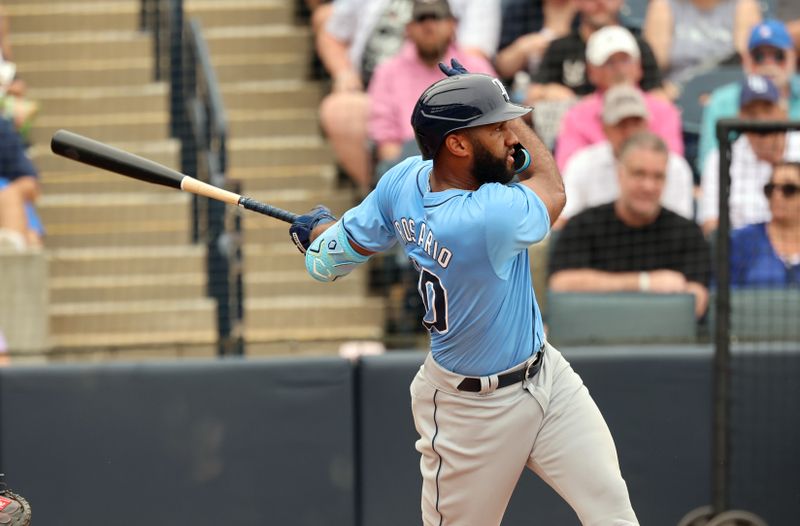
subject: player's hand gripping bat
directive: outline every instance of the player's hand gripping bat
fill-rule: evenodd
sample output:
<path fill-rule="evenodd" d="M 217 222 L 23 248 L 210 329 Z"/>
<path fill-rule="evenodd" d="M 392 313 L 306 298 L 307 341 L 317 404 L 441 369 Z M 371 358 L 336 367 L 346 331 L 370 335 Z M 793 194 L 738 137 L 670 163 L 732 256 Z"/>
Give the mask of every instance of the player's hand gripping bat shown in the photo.
<path fill-rule="evenodd" d="M 51 142 L 51 150 L 57 154 L 79 162 L 146 182 L 170 187 L 238 206 L 290 223 L 294 222 L 298 216 L 290 212 L 214 186 L 147 159 L 65 130 L 59 130 L 53 136 Z"/>

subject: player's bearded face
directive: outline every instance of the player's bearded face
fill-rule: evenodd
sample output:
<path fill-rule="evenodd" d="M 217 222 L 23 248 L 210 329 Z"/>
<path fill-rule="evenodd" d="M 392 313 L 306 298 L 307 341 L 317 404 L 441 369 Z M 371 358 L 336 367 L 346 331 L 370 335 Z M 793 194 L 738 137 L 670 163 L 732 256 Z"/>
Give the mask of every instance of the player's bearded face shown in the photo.
<path fill-rule="evenodd" d="M 512 180 L 514 176 L 513 166 L 509 166 L 507 158 L 507 151 L 500 156 L 495 155 L 478 140 L 473 140 L 474 156 L 472 168 L 472 175 L 480 184 L 498 182 L 496 183 L 507 184 Z"/>

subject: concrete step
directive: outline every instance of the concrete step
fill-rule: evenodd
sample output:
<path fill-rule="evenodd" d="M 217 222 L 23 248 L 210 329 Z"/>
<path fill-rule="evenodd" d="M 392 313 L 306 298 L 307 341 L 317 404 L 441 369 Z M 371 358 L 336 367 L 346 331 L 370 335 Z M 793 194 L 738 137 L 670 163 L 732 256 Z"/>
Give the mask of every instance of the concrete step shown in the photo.
<path fill-rule="evenodd" d="M 299 339 L 314 340 L 367 337 L 380 337 L 383 331 L 384 317 L 384 302 L 378 298 L 323 296 L 309 296 L 299 297 L 291 296 L 245 300 L 245 327 L 244 332 L 246 341 L 266 341 Z M 336 287 L 336 283 L 328 284 L 318 283 L 319 287 L 330 286 Z"/>
<path fill-rule="evenodd" d="M 111 230 L 119 224 L 134 223 L 142 221 L 155 222 L 165 221 L 172 222 L 188 222 L 191 212 L 191 195 L 174 191 L 167 193 L 150 193 L 142 192 L 126 194 L 105 194 L 87 195 L 77 194 L 55 195 L 42 195 L 37 204 L 37 209 L 45 225 L 94 224 L 98 228 L 107 227 Z"/>
<path fill-rule="evenodd" d="M 329 146 L 320 136 L 286 136 L 270 138 L 234 138 L 229 143 L 229 165 L 232 169 L 237 168 L 288 165 L 333 164 L 333 155 Z"/>
<path fill-rule="evenodd" d="M 39 103 L 41 116 L 56 116 L 60 118 L 75 116 L 96 115 L 137 112 L 166 114 L 169 110 L 168 87 L 166 83 L 154 83 L 146 82 L 128 86 L 80 87 L 74 88 L 62 87 L 29 89 L 29 97 Z"/>
<path fill-rule="evenodd" d="M 358 268 L 345 279 L 338 280 L 333 287 L 320 287 L 318 283 L 309 276 L 303 267 L 297 270 L 287 271 L 257 272 L 248 273 L 244 275 L 245 298 L 251 299 L 264 298 L 271 298 L 294 295 L 299 296 L 322 296 L 326 297 L 363 296 L 367 294 L 367 275 L 366 268 Z"/>
<path fill-rule="evenodd" d="M 77 248 L 104 247 L 108 248 L 127 247 L 185 245 L 191 242 L 191 232 L 187 221 L 142 221 L 133 223 L 122 223 L 113 226 L 113 231 L 110 226 L 94 224 L 45 225 L 46 231 L 45 243 L 48 247 L 57 248 Z"/>
<path fill-rule="evenodd" d="M 242 26 L 280 24 L 287 25 L 292 23 L 294 19 L 293 6 L 290 2 L 271 0 L 226 0 L 222 3 L 218 0 L 185 0 L 184 7 L 187 17 L 195 17 L 199 19 L 203 28 L 208 28 L 224 26 Z"/>
<path fill-rule="evenodd" d="M 308 55 L 294 52 L 276 53 L 271 52 L 256 54 L 240 54 L 218 57 L 212 57 L 212 61 L 218 81 L 222 84 L 246 81 L 263 81 L 288 79 L 293 80 L 300 80 L 308 78 L 310 74 L 310 59 Z"/>
<path fill-rule="evenodd" d="M 312 38 L 309 27 L 286 25 L 271 25 L 228 27 L 214 27 L 204 28 L 203 32 L 212 58 L 216 58 L 226 55 L 279 53 L 293 53 L 308 57 L 312 49 Z"/>
<path fill-rule="evenodd" d="M 177 343 L 210 343 L 216 340 L 216 303 L 208 297 L 189 300 L 171 301 L 117 302 L 74 303 L 51 305 L 50 310 L 51 337 L 55 347 L 85 347 Z"/>
<path fill-rule="evenodd" d="M 183 274 L 129 275 L 121 272 L 115 275 L 105 276 L 54 278 L 49 281 L 50 300 L 52 304 L 67 303 L 171 300 L 184 300 L 202 298 L 206 295 L 206 275 L 201 273 Z"/>
<path fill-rule="evenodd" d="M 281 272 L 301 270 L 305 269 L 303 256 L 289 240 L 287 227 L 285 241 L 273 243 L 248 243 L 243 247 L 245 275 L 262 272 Z"/>
<path fill-rule="evenodd" d="M 175 189 L 154 185 L 149 185 L 134 179 L 118 175 L 114 173 L 100 170 L 87 173 L 72 173 L 46 172 L 40 176 L 40 182 L 43 195 L 84 194 L 133 193 L 145 191 L 157 194 L 175 193 Z"/>
<path fill-rule="evenodd" d="M 152 113 L 141 112 L 131 113 L 120 113 L 113 114 L 88 114 L 76 116 L 50 115 L 42 115 L 36 119 L 32 128 L 32 138 L 34 143 L 48 143 L 56 131 L 63 128 L 79 134 L 94 138 L 102 142 L 130 142 L 140 140 L 165 140 L 169 138 L 170 132 L 169 114 L 164 112 Z"/>
<path fill-rule="evenodd" d="M 241 109 L 227 111 L 230 134 L 232 138 L 247 137 L 263 137 L 293 135 L 319 135 L 320 129 L 316 109 L 284 109 L 252 110 Z"/>
<path fill-rule="evenodd" d="M 131 153 L 141 156 L 174 169 L 180 169 L 180 150 L 178 141 L 173 139 L 168 140 L 145 142 L 146 141 L 126 142 L 109 141 L 110 145 Z M 75 174 L 96 173 L 110 173 L 90 167 L 84 164 L 53 154 L 50 150 L 49 140 L 47 143 L 37 143 L 29 150 L 29 154 L 40 173 L 46 174 L 50 172 L 62 174 L 71 173 Z"/>
<path fill-rule="evenodd" d="M 67 61 L 79 59 L 106 60 L 117 59 L 121 64 L 128 60 L 152 55 L 152 43 L 149 34 L 136 31 L 116 31 L 94 30 L 67 32 L 19 33 L 12 30 L 10 37 L 15 61 L 20 64 L 38 61 L 53 61 L 60 60 Z"/>
<path fill-rule="evenodd" d="M 316 111 L 322 98 L 322 88 L 318 82 L 298 80 L 267 80 L 263 81 L 241 82 L 224 84 L 220 86 L 225 106 L 230 111 L 259 109 L 263 110 L 276 109 L 302 108 Z"/>
<path fill-rule="evenodd" d="M 74 194 L 43 196 L 39 208 L 46 231 L 46 246 L 55 248 L 141 246 L 186 244 L 190 242 L 191 228 L 190 195 L 173 192 L 162 194 L 118 194 L 78 195 Z"/>
<path fill-rule="evenodd" d="M 137 276 L 152 277 L 161 275 L 170 276 L 206 274 L 206 248 L 200 245 L 174 245 L 166 246 L 123 247 L 117 248 L 63 249 L 49 250 L 49 274 L 52 279 L 82 279 L 100 276 L 115 276 L 121 274 L 128 277 Z"/>
<path fill-rule="evenodd" d="M 20 6 L 35 5 L 48 4 L 52 5 L 65 4 L 71 4 L 75 2 L 75 0 L 3 0 L 3 5 L 5 9 L 11 6 Z M 79 0 L 83 3 L 89 3 L 104 4 L 120 2 L 126 2 L 131 0 Z"/>
<path fill-rule="evenodd" d="M 87 2 L 83 0 L 70 3 L 39 3 L 31 2 L 23 4 L 14 4 L 6 6 L 5 10 L 9 16 L 13 32 L 76 31 L 85 31 L 101 28 L 105 30 L 135 30 L 139 29 L 140 6 L 141 2 L 134 0 L 118 0 L 110 2 Z"/>
<path fill-rule="evenodd" d="M 234 168 L 229 171 L 229 177 L 241 183 L 242 193 L 248 195 L 258 192 L 277 191 L 281 190 L 294 189 L 322 191 L 334 190 L 336 182 L 336 169 L 330 165 L 294 165 L 290 166 L 255 167 L 249 168 Z"/>
<path fill-rule="evenodd" d="M 18 69 L 20 77 L 24 78 L 27 84 L 32 87 L 80 88 L 90 90 L 94 88 L 116 88 L 126 86 L 142 86 L 154 81 L 154 66 L 151 54 L 148 50 L 143 55 L 122 60 L 82 58 L 75 55 L 74 59 L 33 61 L 19 64 Z M 31 98 L 35 99 L 36 90 L 32 90 Z"/>

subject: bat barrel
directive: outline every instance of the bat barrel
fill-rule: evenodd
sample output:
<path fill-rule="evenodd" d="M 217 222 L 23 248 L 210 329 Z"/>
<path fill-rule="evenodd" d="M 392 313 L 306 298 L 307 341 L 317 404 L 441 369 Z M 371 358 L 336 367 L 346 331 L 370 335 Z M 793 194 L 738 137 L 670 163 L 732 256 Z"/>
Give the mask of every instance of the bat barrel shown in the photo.
<path fill-rule="evenodd" d="M 177 189 L 181 189 L 181 180 L 184 175 L 158 163 L 94 140 L 65 130 L 58 130 L 51 139 L 51 150 L 58 155 L 89 165 L 150 183 L 157 184 Z"/>

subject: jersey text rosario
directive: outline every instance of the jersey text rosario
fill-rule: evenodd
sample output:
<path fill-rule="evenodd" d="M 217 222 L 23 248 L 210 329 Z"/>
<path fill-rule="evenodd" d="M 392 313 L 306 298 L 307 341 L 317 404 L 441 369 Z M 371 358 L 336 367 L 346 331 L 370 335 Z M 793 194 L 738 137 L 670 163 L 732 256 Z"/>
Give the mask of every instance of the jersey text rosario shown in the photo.
<path fill-rule="evenodd" d="M 399 236 L 407 245 L 414 243 L 423 249 L 441 268 L 446 269 L 450 263 L 453 254 L 447 247 L 441 246 L 436 238 L 435 234 L 423 220 L 418 223 L 412 218 L 401 217 L 403 218 L 394 221 L 394 226 Z M 419 226 L 419 231 L 417 234 L 417 226 Z"/>

